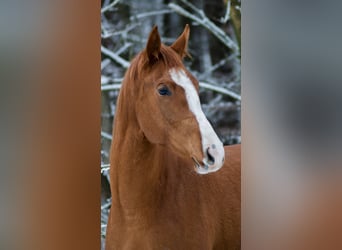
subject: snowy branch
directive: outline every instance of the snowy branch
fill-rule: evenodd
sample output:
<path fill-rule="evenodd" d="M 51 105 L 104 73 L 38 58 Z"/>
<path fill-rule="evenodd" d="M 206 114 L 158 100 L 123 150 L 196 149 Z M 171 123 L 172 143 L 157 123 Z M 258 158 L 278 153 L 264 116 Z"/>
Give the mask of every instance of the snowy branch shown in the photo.
<path fill-rule="evenodd" d="M 231 1 L 229 0 L 228 0 L 226 6 L 227 4 L 225 16 L 223 17 L 221 17 L 220 21 L 221 23 L 225 23 L 229 20 L 230 12 Z"/>
<path fill-rule="evenodd" d="M 101 91 L 117 90 L 119 90 L 121 88 L 121 84 L 105 84 L 107 85 L 102 85 L 101 87 Z"/>
<path fill-rule="evenodd" d="M 108 59 L 104 59 L 101 63 L 101 70 L 102 70 L 110 64 L 110 60 Z"/>
<path fill-rule="evenodd" d="M 123 30 L 118 31 L 114 32 L 108 32 L 103 26 L 102 29 L 104 33 L 103 35 L 102 33 L 102 38 L 108 38 L 114 36 L 122 35 L 127 34 L 127 33 L 135 28 L 141 24 L 139 23 L 136 23 L 132 24 L 128 26 Z"/>
<path fill-rule="evenodd" d="M 110 170 L 110 164 L 102 164 L 101 167 L 101 173 L 103 173 Z"/>
<path fill-rule="evenodd" d="M 101 206 L 101 210 L 109 208 L 111 205 L 111 198 L 107 203 Z"/>
<path fill-rule="evenodd" d="M 191 7 L 197 9 L 196 13 L 201 13 L 199 17 L 192 14 L 180 6 L 176 4 L 172 3 L 169 3 L 168 6 L 173 10 L 179 14 L 189 18 L 190 19 L 191 19 L 199 24 L 204 27 L 215 36 L 226 46 L 236 52 L 240 50 L 237 44 L 228 36 L 218 27 L 206 17 L 204 13 L 193 6 Z"/>
<path fill-rule="evenodd" d="M 135 19 L 139 19 L 151 16 L 160 15 L 164 14 L 173 13 L 171 12 L 173 11 L 165 9 L 167 10 L 162 10 L 147 12 L 143 13 L 130 17 L 130 20 L 133 21 Z"/>
<path fill-rule="evenodd" d="M 101 136 L 106 139 L 111 140 L 112 140 L 112 135 L 108 134 L 108 133 L 101 131 Z"/>
<path fill-rule="evenodd" d="M 103 46 L 101 46 L 101 52 L 109 57 L 118 63 L 125 68 L 128 68 L 130 64 L 130 63 L 115 53 L 114 53 L 108 49 Z"/>
<path fill-rule="evenodd" d="M 111 9 L 112 8 L 122 0 L 114 0 L 112 3 L 106 6 L 101 9 L 101 14 L 102 14 L 107 11 Z"/>
<path fill-rule="evenodd" d="M 223 88 L 219 86 L 214 85 L 206 82 L 199 82 L 200 87 L 214 91 L 222 94 L 227 95 L 237 100 L 241 101 L 241 96 L 238 94 L 232 91 L 225 88 Z"/>
<path fill-rule="evenodd" d="M 231 59 L 228 57 L 229 58 L 225 58 L 221 60 L 217 63 L 205 71 L 206 72 L 201 73 L 201 78 L 205 78 L 209 76 L 209 74 L 210 74 L 217 69 L 222 66 L 228 61 Z"/>
<path fill-rule="evenodd" d="M 123 78 L 113 78 L 102 75 L 101 76 L 101 85 L 105 85 L 111 83 L 121 83 L 123 80 Z"/>

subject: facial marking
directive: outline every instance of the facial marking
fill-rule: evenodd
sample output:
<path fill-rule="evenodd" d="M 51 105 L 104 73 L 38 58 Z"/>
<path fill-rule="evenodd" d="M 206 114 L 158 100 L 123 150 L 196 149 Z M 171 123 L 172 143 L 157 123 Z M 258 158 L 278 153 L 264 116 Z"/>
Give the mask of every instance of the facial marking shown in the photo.
<path fill-rule="evenodd" d="M 222 142 L 221 142 L 207 119 L 202 110 L 198 94 L 195 87 L 190 79 L 186 74 L 184 70 L 172 68 L 169 71 L 171 77 L 173 81 L 184 89 L 186 98 L 190 111 L 194 114 L 199 125 L 200 132 L 202 141 L 202 148 L 203 152 L 206 152 L 208 148 L 212 148 L 215 152 L 214 156 L 220 158 L 220 159 L 224 157 L 224 151 Z M 211 172 L 218 170 L 222 165 L 221 160 L 218 160 L 214 165 Z"/>

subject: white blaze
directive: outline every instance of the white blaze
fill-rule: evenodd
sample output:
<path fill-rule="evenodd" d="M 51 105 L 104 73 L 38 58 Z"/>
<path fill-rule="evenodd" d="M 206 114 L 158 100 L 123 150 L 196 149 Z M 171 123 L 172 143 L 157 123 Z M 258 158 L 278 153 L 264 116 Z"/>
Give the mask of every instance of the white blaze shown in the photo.
<path fill-rule="evenodd" d="M 178 69 L 172 68 L 169 72 L 172 79 L 175 83 L 183 88 L 185 92 L 186 97 L 190 111 L 194 114 L 199 125 L 200 132 L 202 141 L 202 149 L 205 156 L 207 149 L 214 145 L 215 150 L 212 152 L 211 150 L 211 154 L 215 159 L 215 164 L 211 165 L 208 172 L 213 172 L 219 169 L 223 164 L 224 154 L 224 150 L 223 145 L 204 114 L 201 107 L 199 96 L 192 82 L 186 74 L 183 69 Z M 207 162 L 207 159 L 203 159 L 204 162 Z"/>

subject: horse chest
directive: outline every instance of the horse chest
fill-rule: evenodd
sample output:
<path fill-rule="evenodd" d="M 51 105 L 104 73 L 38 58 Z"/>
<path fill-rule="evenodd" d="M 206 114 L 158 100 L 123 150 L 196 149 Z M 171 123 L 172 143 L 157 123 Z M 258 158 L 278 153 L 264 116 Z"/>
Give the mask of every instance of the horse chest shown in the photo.
<path fill-rule="evenodd" d="M 202 250 L 213 249 L 214 243 L 213 232 L 209 229 L 212 228 L 204 223 L 196 213 L 192 215 L 187 216 L 187 212 L 179 211 L 173 210 L 175 211 L 161 209 L 160 213 L 156 212 L 153 217 L 143 218 L 140 216 L 133 216 L 128 220 L 117 218 L 117 220 L 112 220 L 117 222 L 112 225 L 114 232 L 110 235 L 115 236 L 111 240 L 114 245 L 112 249 L 156 249 L 160 250 L 167 249 L 171 250 L 186 249 L 192 250 L 190 249 Z"/>
<path fill-rule="evenodd" d="M 163 225 L 157 225 L 150 227 L 146 228 L 134 229 L 128 229 L 118 238 L 116 243 L 118 247 L 112 249 L 132 249 L 165 250 L 191 249 L 202 250 L 200 249 L 206 250 L 213 249 L 213 241 L 206 235 L 204 231 L 192 232 L 180 229 L 178 225 L 178 230 L 174 230 L 174 226 L 166 221 Z"/>

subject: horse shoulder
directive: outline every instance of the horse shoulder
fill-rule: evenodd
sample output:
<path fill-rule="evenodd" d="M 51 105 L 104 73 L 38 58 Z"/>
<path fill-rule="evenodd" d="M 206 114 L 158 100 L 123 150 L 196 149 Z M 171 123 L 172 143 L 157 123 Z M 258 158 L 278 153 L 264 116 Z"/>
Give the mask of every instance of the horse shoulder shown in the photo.
<path fill-rule="evenodd" d="M 232 249 L 240 249 L 241 229 L 240 221 L 241 219 L 241 146 L 239 143 L 238 145 L 228 146 L 225 147 L 225 156 L 226 158 L 224 166 L 221 169 L 222 172 L 220 176 L 224 179 L 221 182 L 225 191 L 223 202 L 224 208 L 222 209 L 223 213 L 224 234 L 225 242 L 225 248 Z"/>
<path fill-rule="evenodd" d="M 241 144 L 237 144 L 237 145 L 226 146 L 224 147 L 225 151 L 225 162 L 221 170 L 223 176 L 228 176 L 230 181 L 234 183 L 240 187 L 241 179 Z"/>
<path fill-rule="evenodd" d="M 208 197 L 209 202 L 206 202 L 206 205 L 209 209 L 211 217 L 207 219 L 214 223 L 215 233 L 215 245 L 214 249 L 240 249 L 240 240 L 241 230 L 240 226 L 241 210 L 240 208 L 241 204 L 241 145 L 225 146 L 225 162 L 221 169 L 215 173 L 209 174 L 206 184 L 210 191 L 208 193 L 213 197 Z"/>

